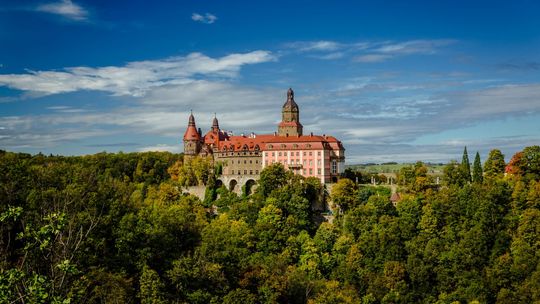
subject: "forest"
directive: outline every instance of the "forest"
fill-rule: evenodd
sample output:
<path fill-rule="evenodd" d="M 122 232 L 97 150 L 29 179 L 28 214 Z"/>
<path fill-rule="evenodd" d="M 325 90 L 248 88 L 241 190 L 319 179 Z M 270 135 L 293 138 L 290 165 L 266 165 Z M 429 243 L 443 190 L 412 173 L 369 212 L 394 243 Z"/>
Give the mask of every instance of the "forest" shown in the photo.
<path fill-rule="evenodd" d="M 400 199 L 394 206 L 390 199 L 390 190 L 383 186 L 363 185 L 345 177 L 332 185 L 321 185 L 318 179 L 294 175 L 279 164 L 264 168 L 254 193 L 238 195 L 216 185 L 221 168 L 206 159 L 184 159 L 183 155 L 164 152 L 127 153 L 102 153 L 84 156 L 48 156 L 0 151 L 0 303 L 366 303 L 539 303 L 540 297 L 540 146 L 530 146 L 513 155 L 507 163 L 501 151 L 494 149 L 483 163 L 477 153 L 471 165 L 466 148 L 460 161 L 446 164 L 441 184 L 434 183 L 422 161 L 400 169 L 398 176 Z M 322 221 L 321 214 L 310 207 L 323 202 L 331 204 L 333 221 Z M 202 200 L 185 191 L 189 185 L 206 185 L 206 197 Z"/>

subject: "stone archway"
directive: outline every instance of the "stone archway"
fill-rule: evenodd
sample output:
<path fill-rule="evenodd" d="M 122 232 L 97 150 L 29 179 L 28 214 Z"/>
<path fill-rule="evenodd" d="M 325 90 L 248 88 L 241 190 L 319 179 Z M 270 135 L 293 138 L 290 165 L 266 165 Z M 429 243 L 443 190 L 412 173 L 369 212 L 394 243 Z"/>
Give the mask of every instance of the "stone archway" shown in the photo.
<path fill-rule="evenodd" d="M 215 181 L 217 182 L 216 183 L 215 185 L 216 189 L 218 189 L 222 187 L 223 185 L 223 181 L 219 179 Z"/>
<path fill-rule="evenodd" d="M 245 194 L 248 195 L 252 194 L 252 193 L 254 189 L 255 184 L 256 184 L 255 180 L 251 179 L 250 179 L 246 181 L 245 186 Z"/>
<path fill-rule="evenodd" d="M 229 181 L 229 190 L 232 192 L 234 192 L 236 189 L 238 182 L 234 179 L 233 179 Z"/>

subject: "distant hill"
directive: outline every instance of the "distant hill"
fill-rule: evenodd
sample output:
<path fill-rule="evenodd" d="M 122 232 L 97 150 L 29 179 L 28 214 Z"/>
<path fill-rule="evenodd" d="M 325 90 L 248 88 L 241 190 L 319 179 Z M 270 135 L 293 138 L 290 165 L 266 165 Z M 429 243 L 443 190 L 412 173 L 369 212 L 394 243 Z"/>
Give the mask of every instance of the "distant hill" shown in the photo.
<path fill-rule="evenodd" d="M 398 173 L 402 167 L 414 165 L 414 163 L 405 163 L 389 162 L 378 164 L 372 163 L 348 165 L 347 164 L 346 168 L 351 168 L 351 169 L 365 173 Z M 440 163 L 424 163 L 428 168 L 428 173 L 435 174 L 442 174 L 443 169 L 446 164 Z"/>

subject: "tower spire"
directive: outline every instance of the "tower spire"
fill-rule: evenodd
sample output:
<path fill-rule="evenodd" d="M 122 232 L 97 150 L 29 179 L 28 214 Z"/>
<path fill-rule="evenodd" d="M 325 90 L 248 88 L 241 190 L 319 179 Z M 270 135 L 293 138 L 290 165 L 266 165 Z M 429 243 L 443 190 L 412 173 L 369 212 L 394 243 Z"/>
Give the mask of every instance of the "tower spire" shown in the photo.
<path fill-rule="evenodd" d="M 214 116 L 212 124 L 212 130 L 214 131 L 218 131 L 219 129 L 219 125 L 218 120 L 215 112 L 214 115 Z"/>
<path fill-rule="evenodd" d="M 299 108 L 294 99 L 294 92 L 292 88 L 289 88 L 287 92 L 287 99 L 282 108 L 282 122 L 278 126 L 278 132 L 280 136 L 301 136 L 303 127 L 302 126 L 299 119 Z"/>
<path fill-rule="evenodd" d="M 190 114 L 188 122 L 188 127 L 191 126 L 195 126 L 195 120 L 193 115 L 193 111 L 191 110 L 190 109 Z"/>

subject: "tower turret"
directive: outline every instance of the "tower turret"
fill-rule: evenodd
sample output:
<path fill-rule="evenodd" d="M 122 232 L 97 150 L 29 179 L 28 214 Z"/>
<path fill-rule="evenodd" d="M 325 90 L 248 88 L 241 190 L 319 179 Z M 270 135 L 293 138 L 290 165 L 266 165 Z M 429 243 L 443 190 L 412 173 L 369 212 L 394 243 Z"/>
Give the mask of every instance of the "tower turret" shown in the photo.
<path fill-rule="evenodd" d="M 201 137 L 196 127 L 195 119 L 191 111 L 188 121 L 188 126 L 184 134 L 183 140 L 184 142 L 184 155 L 195 156 L 200 152 L 201 148 Z"/>
<path fill-rule="evenodd" d="M 291 87 L 287 92 L 287 99 L 282 108 L 282 122 L 278 126 L 278 132 L 279 136 L 302 136 L 303 127 L 299 119 L 299 108 L 294 99 L 294 92 Z"/>
<path fill-rule="evenodd" d="M 218 120 L 216 116 L 216 113 L 214 113 L 214 116 L 212 126 L 212 131 L 216 132 L 219 131 L 219 125 Z"/>

